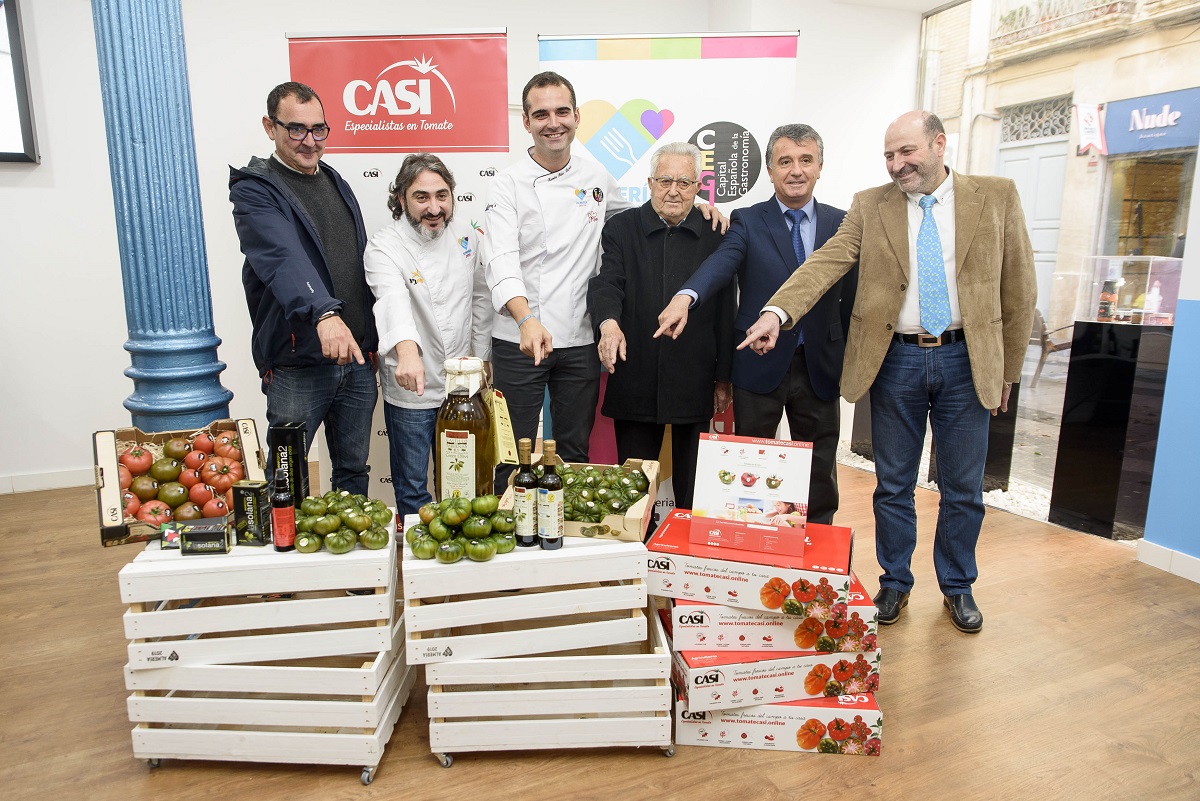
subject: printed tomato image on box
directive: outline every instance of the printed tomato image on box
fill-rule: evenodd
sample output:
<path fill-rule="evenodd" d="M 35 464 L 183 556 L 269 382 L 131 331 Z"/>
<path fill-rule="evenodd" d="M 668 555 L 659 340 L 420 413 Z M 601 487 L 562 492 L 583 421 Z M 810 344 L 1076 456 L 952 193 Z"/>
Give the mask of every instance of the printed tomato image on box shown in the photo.
<path fill-rule="evenodd" d="M 687 600 L 695 600 L 749 609 L 773 611 L 825 620 L 837 604 L 848 604 L 850 588 L 849 580 L 853 533 L 849 528 L 811 524 L 805 530 L 806 546 L 804 556 L 763 553 L 697 544 L 689 540 L 690 513 L 675 509 L 647 542 L 649 594 Z"/>
<path fill-rule="evenodd" d="M 804 552 L 812 453 L 812 443 L 806 442 L 707 434 L 701 436 L 698 448 L 694 505 L 689 536 L 693 543 L 799 556 Z"/>
<path fill-rule="evenodd" d="M 752 706 L 737 710 L 693 711 L 688 708 L 686 696 L 678 697 L 675 707 L 675 743 L 680 744 L 714 747 L 731 747 L 830 754 L 879 756 L 882 745 L 882 714 L 872 693 L 859 694 Z"/>
<path fill-rule="evenodd" d="M 849 601 L 831 604 L 823 617 L 779 612 L 757 611 L 685 599 L 674 599 L 670 612 L 671 637 L 675 648 L 682 651 L 695 650 L 715 651 L 840 652 L 872 651 L 877 647 L 877 609 L 856 576 L 851 575 Z M 829 585 L 812 585 L 801 579 L 792 587 L 792 597 L 784 601 L 785 608 L 789 603 L 804 605 L 819 613 L 825 609 L 818 588 L 833 592 Z"/>
<path fill-rule="evenodd" d="M 772 652 L 729 652 L 673 651 L 672 677 L 680 691 L 687 696 L 689 709 L 695 711 L 738 708 L 786 701 L 877 692 L 882 650 L 869 652 L 843 653 L 802 652 L 790 654 Z"/>

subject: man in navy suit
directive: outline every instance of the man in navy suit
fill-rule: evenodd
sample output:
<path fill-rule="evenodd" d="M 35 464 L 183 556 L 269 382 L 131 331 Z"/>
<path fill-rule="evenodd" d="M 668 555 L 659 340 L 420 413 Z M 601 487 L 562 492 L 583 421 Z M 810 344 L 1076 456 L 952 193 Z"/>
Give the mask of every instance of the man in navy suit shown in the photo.
<path fill-rule="evenodd" d="M 755 323 L 768 300 L 813 251 L 834 235 L 846 212 L 815 201 L 812 195 L 823 165 L 823 140 L 811 126 L 791 123 L 777 128 L 768 140 L 765 162 L 776 196 L 733 213 L 730 227 L 720 247 L 701 265 L 659 316 L 660 327 L 654 336 L 668 334 L 676 338 L 686 325 L 689 307 L 713 299 L 737 275 L 740 301 L 734 323 L 735 337 Z M 763 357 L 744 350 L 735 352 L 732 374 L 735 433 L 740 436 L 773 437 L 785 411 L 793 439 L 813 443 L 813 461 L 807 518 L 818 523 L 831 523 L 838 506 L 836 457 L 840 428 L 839 389 L 846 339 L 857 286 L 857 267 L 836 282 L 794 328 L 780 334 L 781 342 Z"/>

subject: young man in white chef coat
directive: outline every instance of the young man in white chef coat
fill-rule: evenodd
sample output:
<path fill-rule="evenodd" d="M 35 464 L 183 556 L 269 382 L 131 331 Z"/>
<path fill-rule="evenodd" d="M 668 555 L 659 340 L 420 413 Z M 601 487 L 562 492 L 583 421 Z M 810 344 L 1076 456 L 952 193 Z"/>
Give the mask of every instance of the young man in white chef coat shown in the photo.
<path fill-rule="evenodd" d="M 373 235 L 364 254 L 366 279 L 376 299 L 374 309 L 384 366 L 380 373 L 388 432 L 393 486 L 399 515 L 414 513 L 432 498 L 427 482 L 429 458 L 434 439 L 437 412 L 445 396 L 444 360 L 463 356 L 490 357 L 491 313 L 479 250 L 482 233 L 454 219 L 454 176 L 441 160 L 432 154 L 418 153 L 406 157 L 389 192 L 388 203 L 394 222 Z"/>

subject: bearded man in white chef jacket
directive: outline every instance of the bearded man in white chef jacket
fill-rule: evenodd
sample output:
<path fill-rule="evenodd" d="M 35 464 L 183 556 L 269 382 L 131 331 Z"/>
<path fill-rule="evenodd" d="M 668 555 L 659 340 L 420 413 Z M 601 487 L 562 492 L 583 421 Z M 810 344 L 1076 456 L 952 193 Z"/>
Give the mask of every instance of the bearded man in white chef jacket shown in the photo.
<path fill-rule="evenodd" d="M 480 255 L 481 232 L 454 219 L 454 175 L 439 158 L 426 152 L 407 156 L 389 190 L 388 203 L 394 222 L 373 235 L 364 253 L 366 279 L 376 299 L 374 310 L 385 369 L 380 371 L 394 491 L 398 514 L 412 514 L 432 498 L 428 485 L 428 463 L 434 439 L 437 412 L 445 396 L 445 359 L 466 356 L 490 359 L 491 311 Z"/>
<path fill-rule="evenodd" d="M 552 71 L 533 76 L 523 89 L 523 124 L 532 137 L 532 145 L 509 167 L 497 174 L 490 188 L 486 213 L 485 271 L 493 309 L 492 345 L 494 386 L 506 396 L 515 437 L 535 439 L 545 391 L 549 388 L 552 431 L 560 458 L 568 462 L 587 462 L 589 441 L 597 404 L 601 368 L 587 307 L 587 286 L 599 267 L 601 229 L 607 216 L 639 205 L 620 196 L 615 178 L 583 148 L 571 150 L 580 118 L 575 92 L 568 80 Z M 702 214 L 724 230 L 728 221 L 714 209 L 703 205 Z M 497 492 L 505 488 L 511 468 L 499 468 L 496 477 Z"/>

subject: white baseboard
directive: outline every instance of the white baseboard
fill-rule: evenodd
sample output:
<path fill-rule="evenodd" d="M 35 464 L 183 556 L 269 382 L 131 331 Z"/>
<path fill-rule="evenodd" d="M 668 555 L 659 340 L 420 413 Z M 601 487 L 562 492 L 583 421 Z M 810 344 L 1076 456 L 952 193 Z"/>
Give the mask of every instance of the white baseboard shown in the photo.
<path fill-rule="evenodd" d="M 1138 541 L 1137 554 L 1139 561 L 1196 583 L 1200 584 L 1200 558 L 1179 552 L 1142 539 Z"/>
<path fill-rule="evenodd" d="M 6 494 L 95 485 L 95 473 L 93 468 L 79 469 L 31 474 L 0 476 L 0 494 Z"/>

